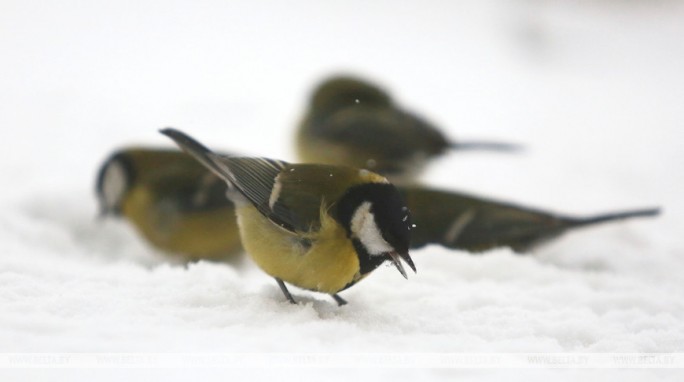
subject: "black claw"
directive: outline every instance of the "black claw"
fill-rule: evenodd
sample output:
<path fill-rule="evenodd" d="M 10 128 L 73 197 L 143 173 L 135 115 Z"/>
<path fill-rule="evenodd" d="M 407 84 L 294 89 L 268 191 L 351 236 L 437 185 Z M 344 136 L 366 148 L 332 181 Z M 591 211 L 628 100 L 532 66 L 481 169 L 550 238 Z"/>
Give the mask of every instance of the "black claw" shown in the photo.
<path fill-rule="evenodd" d="M 281 290 L 290 303 L 295 304 L 296 304 L 296 302 L 288 290 L 285 284 L 281 279 L 277 278 L 275 278 L 275 279 L 279 286 Z"/>

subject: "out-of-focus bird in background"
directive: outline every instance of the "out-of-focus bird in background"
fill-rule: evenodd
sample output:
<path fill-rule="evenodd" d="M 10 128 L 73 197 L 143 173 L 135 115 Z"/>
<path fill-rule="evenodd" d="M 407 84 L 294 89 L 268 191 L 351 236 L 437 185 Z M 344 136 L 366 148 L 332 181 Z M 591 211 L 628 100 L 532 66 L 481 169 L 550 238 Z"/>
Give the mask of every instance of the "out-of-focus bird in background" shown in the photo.
<path fill-rule="evenodd" d="M 411 248 L 419 248 L 429 244 L 437 244 L 449 248 L 464 250 L 475 253 L 499 247 L 508 247 L 517 252 L 528 252 L 538 245 L 548 241 L 570 230 L 602 223 L 640 217 L 651 217 L 659 214 L 659 208 L 648 208 L 606 213 L 587 217 L 574 217 L 556 214 L 536 209 L 455 192 L 434 189 L 418 186 L 408 186 L 399 188 L 412 212 L 413 220 L 416 225 L 412 232 Z"/>
<path fill-rule="evenodd" d="M 100 207 L 101 214 L 123 217 L 133 225 L 141 236 L 158 249 L 177 255 L 188 261 L 204 259 L 211 260 L 230 260 L 242 251 L 233 203 L 225 197 L 226 185 L 188 155 L 179 150 L 129 147 L 114 151 L 102 165 L 99 171 L 96 184 L 96 192 Z"/>
<path fill-rule="evenodd" d="M 398 106 L 388 93 L 374 84 L 358 78 L 347 76 L 338 76 L 323 81 L 314 91 L 304 116 L 298 128 L 296 146 L 299 158 L 302 162 L 346 165 L 368 169 L 382 174 L 395 184 L 406 184 L 412 182 L 430 160 L 452 150 L 475 150 L 512 151 L 518 149 L 517 145 L 497 142 L 453 141 L 425 119 Z"/>

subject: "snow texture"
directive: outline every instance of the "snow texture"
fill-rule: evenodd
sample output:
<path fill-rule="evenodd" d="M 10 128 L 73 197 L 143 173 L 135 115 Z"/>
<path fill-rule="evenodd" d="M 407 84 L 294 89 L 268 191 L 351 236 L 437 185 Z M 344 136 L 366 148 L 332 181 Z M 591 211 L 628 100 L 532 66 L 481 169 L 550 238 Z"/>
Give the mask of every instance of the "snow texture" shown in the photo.
<path fill-rule="evenodd" d="M 684 227 L 682 125 L 684 118 L 684 7 L 677 1 L 546 2 L 521 0 L 452 2 L 393 1 L 183 2 L 3 1 L 0 14 L 0 96 L 1 156 L 0 223 L 0 352 L 309 352 L 313 353 L 396 352 L 684 352 Z M 433 246 L 412 253 L 419 273 L 404 280 L 393 267 L 384 267 L 341 295 L 351 303 L 339 308 L 329 297 L 291 288 L 300 305 L 287 304 L 275 282 L 247 260 L 234 265 L 203 262 L 184 265 L 147 246 L 124 221 L 97 221 L 93 184 L 99 163 L 114 149 L 132 143 L 173 146 L 157 129 L 168 126 L 178 127 L 217 148 L 293 161 L 293 132 L 313 85 L 329 74 L 341 72 L 360 74 L 390 89 L 398 102 L 428 117 L 454 138 L 493 138 L 525 144 L 527 150 L 519 155 L 473 153 L 448 155 L 432 164 L 423 179 L 427 184 L 469 192 L 573 215 L 583 215 L 635 207 L 663 206 L 663 216 L 578 230 L 521 257 L 503 249 L 476 256 Z M 239 370 L 240 376 L 282 381 L 320 378 L 431 379 L 634 380 L 676 377 L 666 370 L 525 370 L 514 373 L 501 370 L 366 370 L 349 374 L 322 370 Z M 159 370 L 45 370 L 0 370 L 3 380 L 67 379 L 72 380 L 150 380 Z M 173 379 L 222 377 L 227 371 L 179 370 L 166 376 Z"/>

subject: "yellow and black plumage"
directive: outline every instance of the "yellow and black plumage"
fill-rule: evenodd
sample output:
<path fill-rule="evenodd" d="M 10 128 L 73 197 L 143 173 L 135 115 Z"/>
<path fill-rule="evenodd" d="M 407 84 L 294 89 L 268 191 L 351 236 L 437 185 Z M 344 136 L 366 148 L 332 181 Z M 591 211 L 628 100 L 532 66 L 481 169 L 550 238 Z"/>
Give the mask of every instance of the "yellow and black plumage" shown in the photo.
<path fill-rule="evenodd" d="M 179 150 L 129 147 L 117 150 L 104 162 L 99 171 L 96 184 L 96 191 L 102 215 L 113 215 L 125 217 L 147 241 L 161 250 L 176 254 L 187 260 L 232 260 L 241 250 L 234 205 L 225 197 L 226 187 L 225 183 L 186 154 Z"/>
<path fill-rule="evenodd" d="M 492 200 L 465 194 L 417 186 L 399 187 L 399 189 L 412 213 L 413 220 L 416 226 L 412 231 L 411 248 L 419 248 L 429 244 L 437 244 L 450 248 L 465 250 L 471 252 L 479 252 L 498 247 L 509 247 L 518 252 L 528 251 L 536 245 L 552 239 L 569 230 L 595 224 L 637 217 L 657 216 L 660 208 L 647 208 L 608 213 L 587 217 L 573 217 L 555 214 L 537 209 Z"/>
<path fill-rule="evenodd" d="M 385 261 L 391 261 L 406 278 L 401 259 L 416 271 L 409 253 L 411 223 L 409 211 L 399 193 L 384 177 L 369 171 L 350 167 L 312 164 L 294 164 L 263 158 L 228 157 L 215 154 L 193 139 L 175 129 L 165 129 L 161 132 L 170 137 L 181 147 L 228 184 L 228 196 L 235 203 L 243 246 L 260 268 L 275 278 L 287 298 L 294 302 L 284 282 L 306 289 L 330 294 L 340 305 L 346 302 L 336 294 L 355 284 Z"/>
<path fill-rule="evenodd" d="M 340 76 L 328 79 L 318 86 L 313 93 L 310 103 L 297 132 L 297 150 L 300 160 L 309 163 L 320 163 L 349 166 L 368 169 L 386 176 L 394 183 L 409 183 L 422 169 L 426 162 L 452 149 L 478 149 L 509 150 L 516 149 L 515 145 L 491 142 L 455 142 L 450 140 L 428 121 L 403 109 L 393 101 L 389 94 L 377 86 L 357 78 Z"/>

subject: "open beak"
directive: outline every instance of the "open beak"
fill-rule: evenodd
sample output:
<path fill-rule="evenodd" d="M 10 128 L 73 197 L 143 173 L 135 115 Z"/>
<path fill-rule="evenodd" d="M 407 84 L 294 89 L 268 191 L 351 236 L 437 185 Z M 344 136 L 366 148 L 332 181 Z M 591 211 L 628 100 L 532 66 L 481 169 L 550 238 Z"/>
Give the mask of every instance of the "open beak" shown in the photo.
<path fill-rule="evenodd" d="M 390 259 L 394 265 L 402 275 L 404 278 L 408 279 L 406 272 L 401 262 L 402 258 L 416 274 L 416 268 L 408 252 L 404 254 L 404 253 L 393 252 L 388 253 Z"/>

